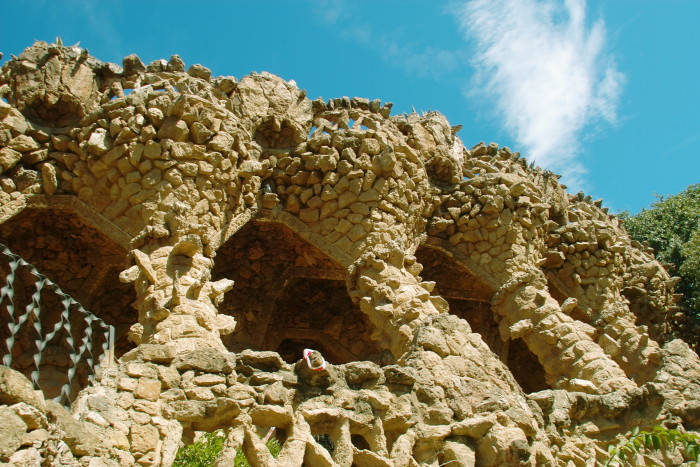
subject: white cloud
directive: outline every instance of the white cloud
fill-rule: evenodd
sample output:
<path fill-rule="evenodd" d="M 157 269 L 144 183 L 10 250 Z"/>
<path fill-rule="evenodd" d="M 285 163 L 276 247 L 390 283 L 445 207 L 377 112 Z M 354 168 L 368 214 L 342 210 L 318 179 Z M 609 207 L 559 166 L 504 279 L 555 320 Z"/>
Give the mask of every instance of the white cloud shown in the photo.
<path fill-rule="evenodd" d="M 598 121 L 615 122 L 617 104 L 624 77 L 617 70 L 605 50 L 605 29 L 602 19 L 587 25 L 585 0 L 479 0 L 472 0 L 453 5 L 452 11 L 465 34 L 474 41 L 476 48 L 473 61 L 476 71 L 473 90 L 469 97 L 484 95 L 495 102 L 497 112 L 505 127 L 523 147 L 525 155 L 530 159 L 534 158 L 538 164 L 564 174 L 567 184 L 580 185 L 585 170 L 577 159 L 586 127 Z"/>

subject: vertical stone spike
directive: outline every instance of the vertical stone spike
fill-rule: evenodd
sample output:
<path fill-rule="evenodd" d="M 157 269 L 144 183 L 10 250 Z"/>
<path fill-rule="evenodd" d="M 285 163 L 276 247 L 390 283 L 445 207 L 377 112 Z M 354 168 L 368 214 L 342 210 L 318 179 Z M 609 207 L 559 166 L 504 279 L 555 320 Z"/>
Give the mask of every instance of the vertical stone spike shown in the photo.
<path fill-rule="evenodd" d="M 350 422 L 346 419 L 340 421 L 334 428 L 330 435 L 330 437 L 334 445 L 334 451 L 332 454 L 333 459 L 339 466 L 351 466 L 353 458 L 353 445 L 351 441 L 351 437 L 349 423 Z"/>

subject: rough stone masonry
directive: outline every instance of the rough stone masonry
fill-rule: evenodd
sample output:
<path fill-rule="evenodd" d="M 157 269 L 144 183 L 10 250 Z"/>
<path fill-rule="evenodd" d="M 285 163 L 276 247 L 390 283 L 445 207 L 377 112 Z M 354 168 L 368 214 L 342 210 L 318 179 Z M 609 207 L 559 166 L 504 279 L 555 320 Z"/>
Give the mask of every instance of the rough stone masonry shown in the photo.
<path fill-rule="evenodd" d="M 70 368 L 61 345 L 48 346 L 42 369 L 44 392 L 36 391 L 25 377 L 31 364 L 31 335 L 18 340 L 17 368 L 0 367 L 0 461 L 16 465 L 171 465 L 181 442 L 191 442 L 198 432 L 224 429 L 225 447 L 216 465 L 229 465 L 240 447 L 252 466 L 592 466 L 606 458 L 606 449 L 630 428 L 658 425 L 696 431 L 700 423 L 700 360 L 682 339 L 674 281 L 645 247 L 631 240 L 617 220 L 589 196 L 567 194 L 556 174 L 531 166 L 508 148 L 480 143 L 468 150 L 440 113 L 390 115 L 391 104 L 359 98 L 310 99 L 295 85 L 265 72 L 241 78 L 215 77 L 203 65 L 186 66 L 178 56 L 145 65 L 133 54 L 121 66 L 96 60 L 83 49 L 39 42 L 5 63 L 0 72 L 0 240 L 117 330 L 116 365 L 102 365 L 96 382 L 81 389 L 68 411 L 52 400 L 58 389 L 50 384 Z M 329 365 L 314 372 L 301 357 L 304 347 L 320 351 Z M 274 460 L 261 439 L 272 426 L 283 448 Z M 682 462 L 679 450 L 655 462 Z"/>

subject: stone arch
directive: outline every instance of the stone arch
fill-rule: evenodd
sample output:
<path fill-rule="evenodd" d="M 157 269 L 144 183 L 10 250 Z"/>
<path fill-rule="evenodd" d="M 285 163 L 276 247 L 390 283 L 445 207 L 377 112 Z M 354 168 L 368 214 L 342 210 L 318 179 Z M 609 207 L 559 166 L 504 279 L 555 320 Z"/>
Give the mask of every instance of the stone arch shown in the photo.
<path fill-rule="evenodd" d="M 525 392 L 529 393 L 550 388 L 545 379 L 545 371 L 535 355 L 530 351 L 522 339 L 502 339 L 500 328 L 500 317 L 496 316 L 491 307 L 491 301 L 495 292 L 489 283 L 441 249 L 423 245 L 415 253 L 417 260 L 423 267 L 421 274 L 424 280 L 432 281 L 436 283 L 433 293 L 441 296 L 448 302 L 450 313 L 466 320 L 473 331 L 481 335 L 482 339 L 488 346 L 508 367 Z"/>
<path fill-rule="evenodd" d="M 308 347 L 320 350 L 330 362 L 339 364 L 357 360 L 373 360 L 383 364 L 387 357 L 383 350 L 371 337 L 373 327 L 368 318 L 350 298 L 345 284 L 346 268 L 298 235 L 295 231 L 280 223 L 257 220 L 247 223 L 219 249 L 212 275 L 214 280 L 225 278 L 234 280 L 235 284 L 219 307 L 219 312 L 234 316 L 237 321 L 236 332 L 222 340 L 229 350 L 240 351 L 245 349 L 277 351 L 290 362 L 300 359 L 303 348 Z"/>
<path fill-rule="evenodd" d="M 330 363 L 338 364 L 361 360 L 382 361 L 383 350 L 370 337 L 372 326 L 370 322 L 348 296 L 344 278 L 323 273 L 306 275 L 306 271 L 291 270 L 286 276 L 295 276 L 284 280 L 284 286 L 277 294 L 274 303 L 274 326 L 268 326 L 261 346 L 263 350 L 275 350 L 289 363 L 298 360 L 304 348 L 313 348 L 320 351 Z"/>
<path fill-rule="evenodd" d="M 136 310 L 131 305 L 135 299 L 135 291 L 130 286 L 120 283 L 119 274 L 123 267 L 127 251 L 93 224 L 86 221 L 73 210 L 67 208 L 70 204 L 52 203 L 41 203 L 34 201 L 0 225 L 0 241 L 31 264 L 89 311 L 106 323 L 115 327 L 115 355 L 119 357 L 134 346 L 127 339 L 129 327 L 138 321 Z M 40 383 L 47 397 L 58 397 L 70 361 L 65 342 L 64 331 L 60 331 L 45 349 Z M 44 335 L 51 331 L 58 320 L 63 307 L 59 298 L 44 290 L 41 295 L 42 308 L 40 321 Z M 27 372 L 32 370 L 31 358 L 35 350 L 32 331 L 20 331 L 19 348 L 26 354 L 15 362 L 16 369 Z M 35 279 L 27 274 L 18 283 L 23 290 L 18 292 L 16 306 L 27 301 L 35 289 Z M 75 335 L 79 335 L 86 325 L 77 312 L 72 311 L 70 321 Z M 87 379 L 86 368 L 78 371 L 80 386 L 85 386 Z M 102 346 L 101 337 L 95 335 L 95 351 Z M 81 344 L 80 339 L 74 335 L 76 347 Z"/>
<path fill-rule="evenodd" d="M 270 156 L 267 152 L 271 151 L 280 150 L 288 151 L 292 148 L 306 139 L 306 136 L 301 128 L 294 124 L 291 120 L 285 119 L 281 121 L 273 117 L 268 117 L 255 129 L 253 138 L 260 146 L 266 152 L 265 156 Z"/>

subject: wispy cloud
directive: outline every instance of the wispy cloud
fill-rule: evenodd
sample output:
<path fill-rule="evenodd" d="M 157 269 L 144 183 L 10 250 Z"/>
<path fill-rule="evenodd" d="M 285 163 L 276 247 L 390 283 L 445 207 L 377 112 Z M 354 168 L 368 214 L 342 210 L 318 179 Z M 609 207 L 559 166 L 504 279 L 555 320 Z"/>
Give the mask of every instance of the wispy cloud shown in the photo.
<path fill-rule="evenodd" d="M 340 0 L 310 0 L 308 4 L 311 12 L 322 25 L 335 28 L 334 32 L 344 39 L 369 49 L 373 52 L 379 54 L 384 61 L 390 64 L 404 69 L 407 73 L 423 78 L 438 80 L 443 76 L 454 72 L 463 66 L 468 59 L 467 51 L 457 47 L 453 50 L 422 44 L 418 41 L 412 40 L 401 27 L 385 27 L 378 31 L 362 16 L 367 13 L 362 8 L 370 5 L 356 2 L 344 2 Z"/>
<path fill-rule="evenodd" d="M 602 20 L 587 24 L 585 0 L 478 0 L 454 3 L 452 10 L 466 36 L 473 41 L 476 47 L 473 62 L 476 72 L 469 99 L 482 94 L 493 100 L 499 117 L 529 158 L 534 158 L 538 164 L 564 174 L 568 184 L 580 187 L 585 170 L 577 159 L 585 132 L 590 124 L 602 121 L 615 122 L 618 99 L 624 79 L 605 50 L 605 28 Z"/>
<path fill-rule="evenodd" d="M 325 25 L 334 25 L 344 13 L 344 6 L 341 0 L 312 0 L 312 8 L 313 14 L 319 18 Z"/>
<path fill-rule="evenodd" d="M 466 51 L 460 49 L 452 50 L 430 46 L 421 45 L 417 43 L 400 39 L 395 36 L 401 37 L 396 30 L 377 34 L 365 24 L 361 26 L 349 26 L 341 31 L 341 36 L 373 50 L 380 54 L 383 60 L 395 66 L 400 67 L 410 74 L 423 78 L 429 78 L 437 81 L 444 75 L 455 72 L 467 59 Z"/>

